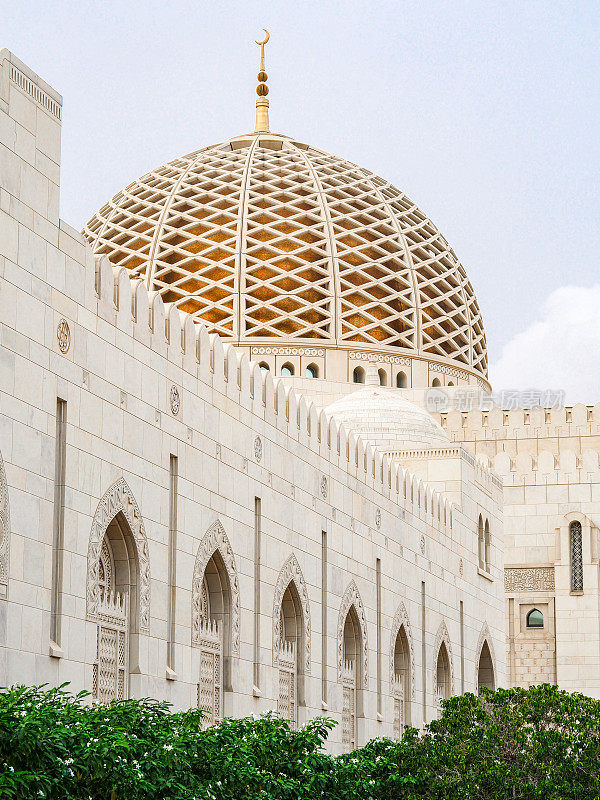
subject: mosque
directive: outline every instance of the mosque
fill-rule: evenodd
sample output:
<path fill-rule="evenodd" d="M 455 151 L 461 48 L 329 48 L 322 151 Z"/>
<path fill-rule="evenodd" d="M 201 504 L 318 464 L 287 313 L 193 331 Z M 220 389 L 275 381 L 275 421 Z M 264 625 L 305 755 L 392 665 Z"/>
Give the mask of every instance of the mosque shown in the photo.
<path fill-rule="evenodd" d="M 102 207 L 79 233 L 59 218 L 62 96 L 6 49 L 0 57 L 0 684 L 64 684 L 89 691 L 95 702 L 149 696 L 204 709 L 207 725 L 226 716 L 278 712 L 295 726 L 321 714 L 339 721 L 329 741 L 333 752 L 349 751 L 376 736 L 400 737 L 405 723 L 419 727 L 438 715 L 442 698 L 480 688 L 550 682 L 600 698 L 600 468 L 600 406 L 558 406 L 550 396 L 495 396 L 489 385 L 485 332 L 477 300 L 464 268 L 443 235 L 410 198 L 382 177 L 293 137 L 270 132 L 264 50 L 262 44 L 254 130 L 173 160 L 133 182 Z"/>

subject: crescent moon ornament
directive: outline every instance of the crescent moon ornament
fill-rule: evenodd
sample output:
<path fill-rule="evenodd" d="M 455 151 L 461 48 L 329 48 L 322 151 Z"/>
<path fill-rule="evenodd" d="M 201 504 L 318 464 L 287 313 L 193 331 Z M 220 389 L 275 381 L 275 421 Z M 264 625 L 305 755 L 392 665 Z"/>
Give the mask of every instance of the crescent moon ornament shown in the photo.
<path fill-rule="evenodd" d="M 256 44 L 262 47 L 269 41 L 270 37 L 270 35 L 267 29 L 262 29 L 264 30 L 266 34 L 266 38 L 262 41 L 255 41 Z"/>

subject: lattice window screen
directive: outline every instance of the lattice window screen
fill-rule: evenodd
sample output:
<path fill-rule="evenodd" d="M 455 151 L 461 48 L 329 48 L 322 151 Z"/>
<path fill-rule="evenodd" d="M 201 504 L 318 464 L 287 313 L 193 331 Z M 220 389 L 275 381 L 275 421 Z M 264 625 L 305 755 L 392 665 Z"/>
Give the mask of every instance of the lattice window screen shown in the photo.
<path fill-rule="evenodd" d="M 578 592 L 583 592 L 583 565 L 582 542 L 582 527 L 580 522 L 575 521 L 570 524 L 570 542 L 571 564 L 571 591 Z"/>
<path fill-rule="evenodd" d="M 404 676 L 400 673 L 395 673 L 392 683 L 393 707 L 393 738 L 397 741 L 401 740 L 406 722 L 405 698 L 404 683 Z"/>
<path fill-rule="evenodd" d="M 213 652 L 202 649 L 200 663 L 200 680 L 197 687 L 198 695 L 198 707 L 204 711 L 203 726 L 207 727 L 219 721 L 222 715 L 222 656 L 219 648 L 219 652 Z"/>
<path fill-rule="evenodd" d="M 295 669 L 283 668 L 279 668 L 279 675 L 278 714 L 291 723 L 292 727 L 296 727 L 296 673 Z"/>
<path fill-rule="evenodd" d="M 93 666 L 93 696 L 98 703 L 109 703 L 114 700 L 124 700 L 126 695 L 127 657 L 127 630 L 119 625 L 108 622 L 103 622 L 97 626 L 97 649 L 96 660 Z"/>
<path fill-rule="evenodd" d="M 395 696 L 394 701 L 393 736 L 396 741 L 401 741 L 405 723 L 404 712 L 404 700 Z"/>
<path fill-rule="evenodd" d="M 350 752 L 356 748 L 356 735 L 355 731 L 356 727 L 356 689 L 352 686 L 343 686 L 342 732 L 342 744 L 345 752 Z"/>
<path fill-rule="evenodd" d="M 357 666 L 355 661 L 351 660 L 345 660 L 342 666 L 341 679 L 343 694 L 342 717 L 342 744 L 345 752 L 350 752 L 356 747 L 357 737 L 356 729 L 357 725 L 356 708 L 356 697 L 357 689 L 356 670 Z"/>

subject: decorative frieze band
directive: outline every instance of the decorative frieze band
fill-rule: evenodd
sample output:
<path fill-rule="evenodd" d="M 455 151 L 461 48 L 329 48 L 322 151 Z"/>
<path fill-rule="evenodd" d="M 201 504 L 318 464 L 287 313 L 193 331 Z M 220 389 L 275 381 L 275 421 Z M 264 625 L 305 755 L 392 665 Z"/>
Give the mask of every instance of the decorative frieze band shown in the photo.
<path fill-rule="evenodd" d="M 555 582 L 554 567 L 535 567 L 531 568 L 506 568 L 504 572 L 505 592 L 537 591 L 553 591 L 555 588 Z"/>
<path fill-rule="evenodd" d="M 461 369 L 436 363 L 431 365 L 430 365 L 432 373 L 433 372 L 445 374 L 452 377 L 466 379 L 468 380 L 470 377 L 469 373 Z"/>
<path fill-rule="evenodd" d="M 324 349 L 316 348 L 284 347 L 260 346 L 260 347 L 251 347 L 251 355 L 284 355 L 291 356 L 295 355 L 302 356 L 324 356 Z"/>
<path fill-rule="evenodd" d="M 358 360 L 373 362 L 382 362 L 410 366 L 412 359 L 408 358 L 408 357 L 394 356 L 378 353 L 360 352 L 349 352 L 348 354 L 350 358 Z"/>

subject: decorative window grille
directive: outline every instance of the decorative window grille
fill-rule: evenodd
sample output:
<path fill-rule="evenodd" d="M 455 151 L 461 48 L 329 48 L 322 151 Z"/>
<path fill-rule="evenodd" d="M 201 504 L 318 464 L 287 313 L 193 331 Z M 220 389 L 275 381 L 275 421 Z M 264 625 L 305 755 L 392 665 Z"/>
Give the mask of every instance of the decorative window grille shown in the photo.
<path fill-rule="evenodd" d="M 127 694 L 128 650 L 127 595 L 109 592 L 101 595 L 98 612 L 96 661 L 93 666 L 93 696 L 98 703 L 109 703 L 114 700 L 124 700 Z"/>
<path fill-rule="evenodd" d="M 297 688 L 296 651 L 295 642 L 287 641 L 281 641 L 279 647 L 279 652 L 278 656 L 279 666 L 279 684 L 278 707 L 278 714 L 289 721 L 292 727 L 296 728 L 296 712 L 297 704 L 296 700 Z"/>
<path fill-rule="evenodd" d="M 199 620 L 199 638 L 198 642 L 201 650 L 200 657 L 200 678 L 197 688 L 197 706 L 204 711 L 203 726 L 207 727 L 216 723 L 222 718 L 222 640 L 220 628 L 216 620 L 204 619 Z"/>
<path fill-rule="evenodd" d="M 405 700 L 403 676 L 399 673 L 395 673 L 393 677 L 392 688 L 392 693 L 394 705 L 393 730 L 393 737 L 396 741 L 400 741 L 403 734 L 405 724 Z"/>
<path fill-rule="evenodd" d="M 570 541 L 571 563 L 571 591 L 576 592 L 583 592 L 583 569 L 582 546 L 582 527 L 580 521 L 573 521 L 570 526 Z"/>
<path fill-rule="evenodd" d="M 342 667 L 341 680 L 343 691 L 342 728 L 342 744 L 345 752 L 350 752 L 356 748 L 356 662 L 353 660 L 345 660 Z"/>

